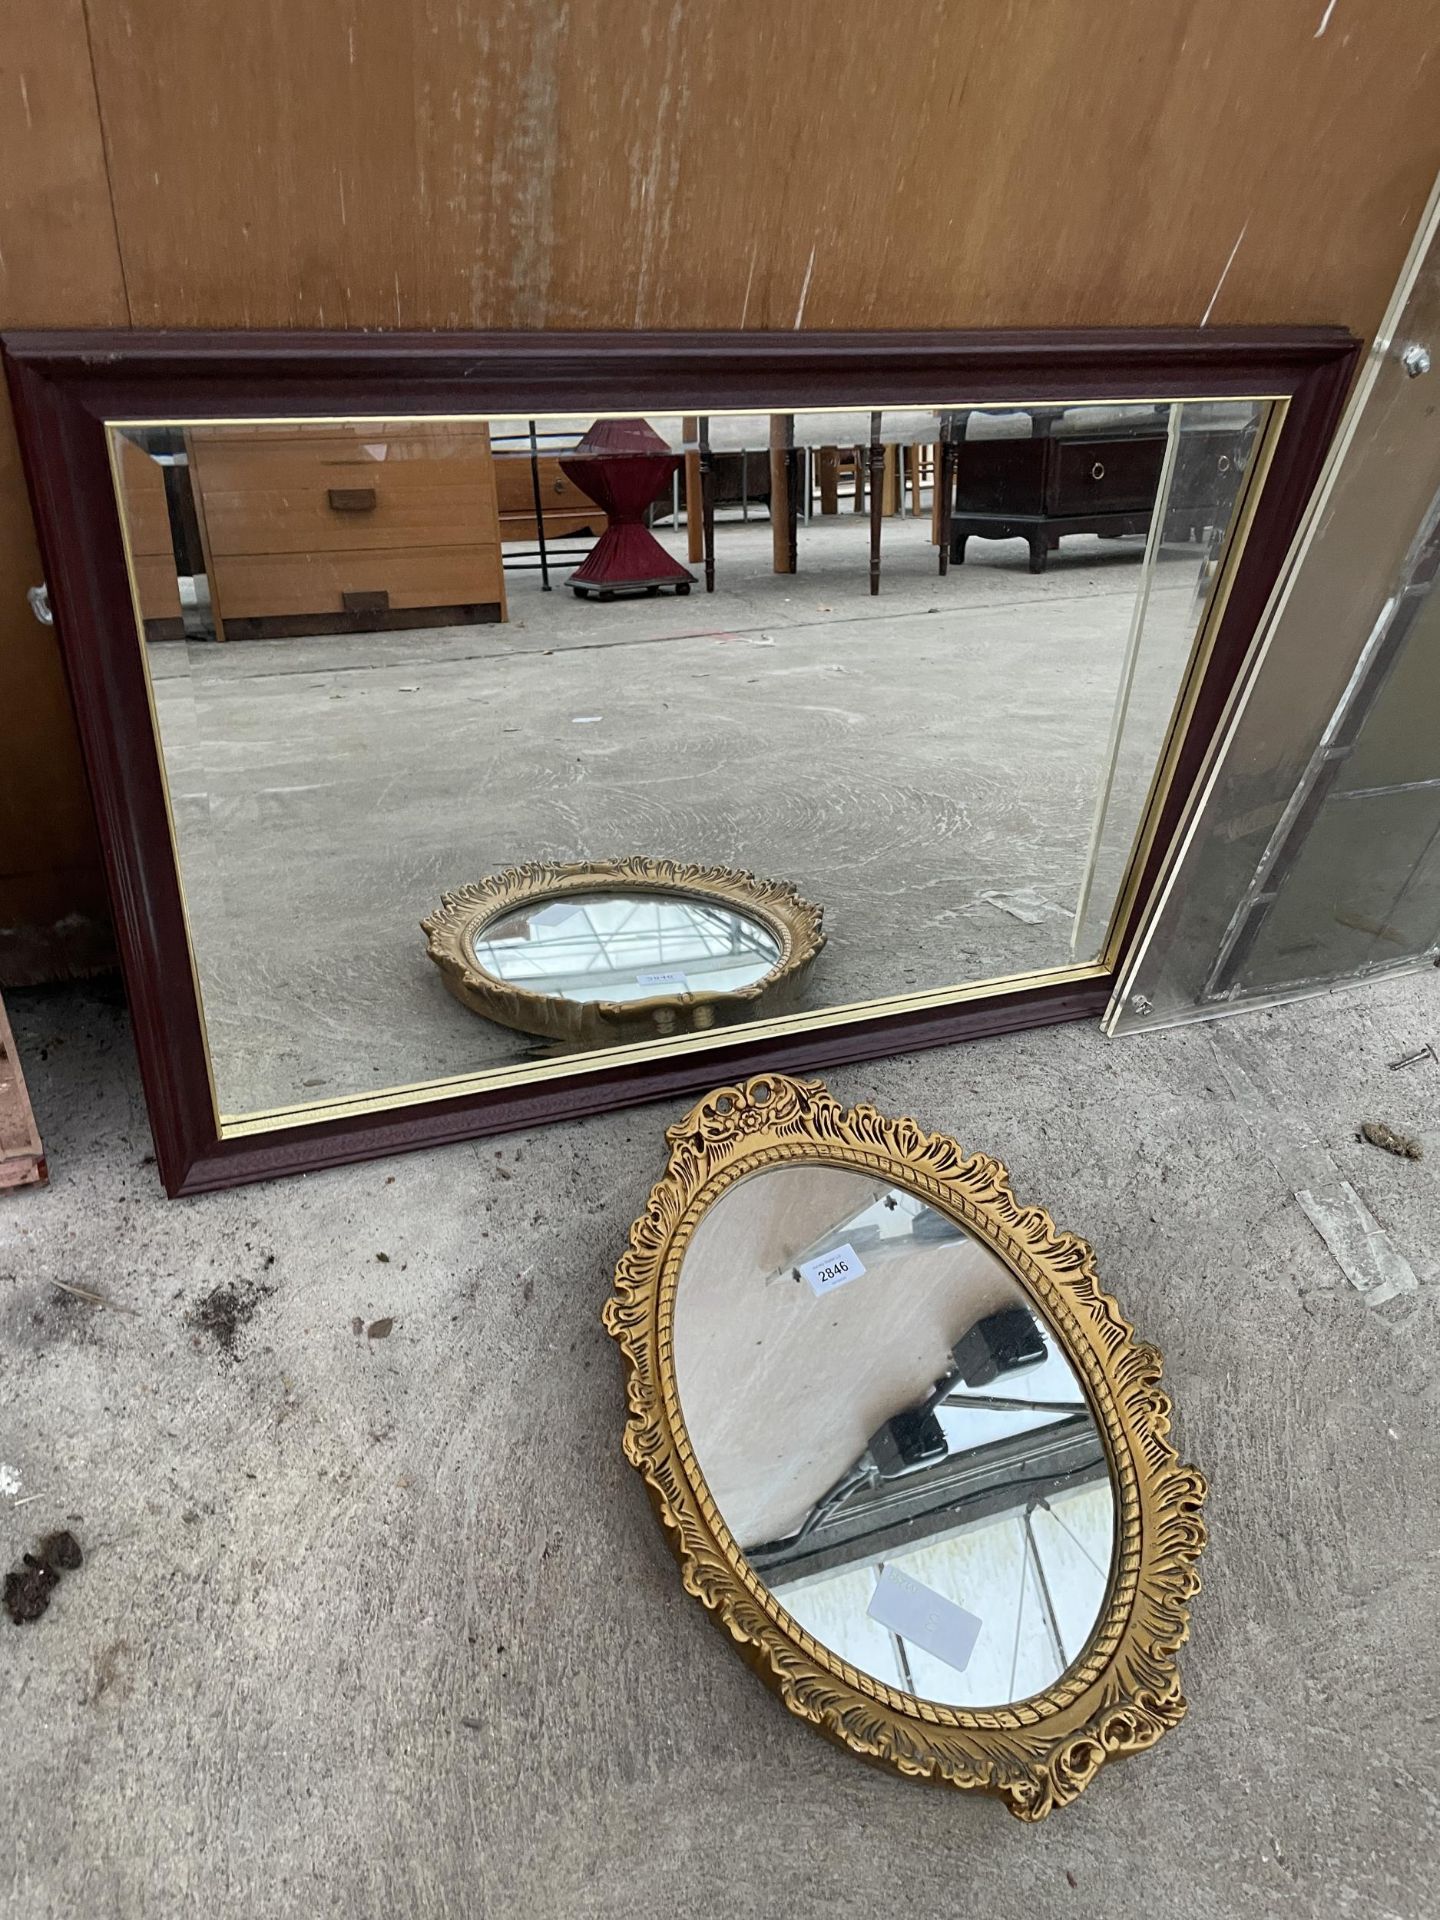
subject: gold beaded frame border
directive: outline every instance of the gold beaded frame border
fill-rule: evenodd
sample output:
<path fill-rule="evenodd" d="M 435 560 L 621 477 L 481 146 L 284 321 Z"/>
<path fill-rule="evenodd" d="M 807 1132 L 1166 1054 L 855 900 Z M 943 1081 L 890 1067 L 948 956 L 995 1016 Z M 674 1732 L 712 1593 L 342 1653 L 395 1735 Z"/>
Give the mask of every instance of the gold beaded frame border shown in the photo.
<path fill-rule="evenodd" d="M 1188 1636 L 1188 1604 L 1200 1585 L 1194 1565 L 1205 1544 L 1203 1476 L 1180 1462 L 1169 1441 L 1170 1413 L 1158 1351 L 1140 1342 L 1098 1281 L 1093 1250 L 1076 1235 L 1058 1232 L 1045 1210 L 1017 1204 L 1004 1166 L 906 1118 L 888 1118 L 866 1104 L 844 1110 L 822 1083 L 771 1074 L 713 1091 L 667 1132 L 670 1161 L 630 1235 L 602 1318 L 624 1355 L 629 1409 L 623 1450 L 641 1475 L 680 1564 L 682 1585 L 707 1607 L 789 1709 L 861 1756 L 911 1775 L 997 1795 L 1021 1819 L 1037 1820 L 1079 1795 L 1107 1761 L 1149 1747 L 1186 1713 L 1175 1655 Z M 1105 1441 L 1116 1495 L 1116 1543 L 1109 1596 L 1084 1653 L 1053 1688 L 1001 1710 L 969 1711 L 914 1699 L 857 1670 L 803 1631 L 753 1573 L 717 1511 L 692 1450 L 678 1398 L 673 1349 L 674 1301 L 684 1253 L 701 1216 L 734 1182 L 769 1167 L 808 1161 L 879 1175 L 939 1206 L 996 1251 L 1039 1305 L 1086 1388 Z"/>

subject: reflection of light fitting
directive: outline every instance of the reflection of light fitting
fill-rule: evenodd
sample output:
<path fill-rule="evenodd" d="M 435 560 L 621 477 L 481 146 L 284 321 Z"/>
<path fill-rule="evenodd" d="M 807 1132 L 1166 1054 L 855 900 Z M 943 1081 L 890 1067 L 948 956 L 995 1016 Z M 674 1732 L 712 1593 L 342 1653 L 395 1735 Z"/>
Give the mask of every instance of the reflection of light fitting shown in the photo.
<path fill-rule="evenodd" d="M 1033 1315 L 1024 1307 L 1014 1306 L 998 1310 L 980 1319 L 954 1347 L 954 1357 L 959 1376 L 968 1387 L 986 1386 L 1001 1375 L 1024 1370 L 1043 1363 L 1048 1353 L 1045 1338 Z"/>
<path fill-rule="evenodd" d="M 939 1421 L 933 1412 L 927 1409 L 909 1409 L 892 1416 L 869 1439 L 866 1450 L 881 1478 L 892 1479 L 948 1457 L 948 1442 Z"/>
<path fill-rule="evenodd" d="M 903 1410 L 892 1416 L 872 1435 L 858 1460 L 813 1505 L 796 1532 L 773 1545 L 798 1546 L 826 1518 L 838 1510 L 855 1492 L 880 1480 L 895 1480 L 949 1458 L 949 1443 L 935 1414 L 927 1407 Z"/>
<path fill-rule="evenodd" d="M 794 1533 L 751 1549 L 754 1553 L 793 1552 L 825 1521 L 834 1515 L 860 1490 L 936 1467 L 950 1458 L 951 1444 L 936 1414 L 935 1408 L 1074 1414 L 1086 1412 L 1086 1402 L 1044 1401 L 965 1393 L 956 1389 L 985 1385 L 1001 1376 L 1043 1365 L 1049 1353 L 1045 1334 L 1029 1308 L 1017 1306 L 998 1309 L 977 1321 L 952 1348 L 954 1369 L 935 1382 L 927 1396 L 917 1405 L 894 1413 L 872 1434 L 859 1458 L 816 1500 Z M 806 1259 L 832 1250 L 842 1241 L 858 1253 L 864 1235 L 875 1236 L 875 1244 L 865 1243 L 873 1260 L 876 1243 L 891 1251 L 913 1247 L 916 1238 L 935 1233 L 922 1223 L 938 1220 L 954 1239 L 965 1239 L 964 1231 L 926 1205 L 891 1190 L 810 1244 L 793 1269 L 796 1279 Z M 903 1196 L 911 1202 L 910 1228 L 882 1238 L 880 1226 L 861 1226 L 878 1205 L 894 1210 Z"/>

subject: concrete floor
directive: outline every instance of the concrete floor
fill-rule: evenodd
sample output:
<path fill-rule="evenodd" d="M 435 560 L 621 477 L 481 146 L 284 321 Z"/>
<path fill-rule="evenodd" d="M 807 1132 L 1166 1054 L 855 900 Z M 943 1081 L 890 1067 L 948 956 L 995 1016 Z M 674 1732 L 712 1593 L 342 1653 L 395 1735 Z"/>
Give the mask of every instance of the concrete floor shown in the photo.
<path fill-rule="evenodd" d="M 973 542 L 966 564 L 938 579 L 927 517 L 888 523 L 883 594 L 867 594 L 868 522 L 848 514 L 801 529 L 799 575 L 775 576 L 769 523 L 721 526 L 716 593 L 592 604 L 512 574 L 508 624 L 409 633 L 149 647 L 221 1109 L 235 1114 L 479 1072 L 528 1058 L 532 1042 L 469 1013 L 446 993 L 417 925 L 447 891 L 519 862 L 651 854 L 786 878 L 825 909 L 828 945 L 802 984 L 803 1006 L 833 1006 L 1073 963 L 1072 926 L 1089 855 L 1143 560 L 1140 542 L 1069 538 L 1041 578 L 1028 575 L 1023 542 Z M 1099 946 L 1190 646 L 1200 552 L 1177 549 L 1158 569 L 1110 798 L 1109 833 L 1078 955 L 1088 959 Z"/>
<path fill-rule="evenodd" d="M 1076 1806 L 1029 1830 L 994 1805 L 869 1770 L 785 1713 L 680 1587 L 637 1475 L 620 1458 L 621 1369 L 597 1321 L 615 1258 L 661 1162 L 668 1105 L 185 1203 L 160 1198 L 119 997 L 98 988 L 15 995 L 11 1008 L 50 1156 L 53 1186 L 0 1201 L 0 1540 L 6 1567 L 44 1530 L 69 1523 L 87 1554 L 36 1624 L 0 1623 L 0 1906 L 26 1916 L 488 1915 L 830 1920 L 837 1914 L 1119 1920 L 1419 1919 L 1434 1914 L 1440 1796 L 1436 1410 L 1439 1067 L 1385 1064 L 1435 1035 L 1434 976 L 1220 1024 L 1109 1042 L 1087 1023 L 836 1072 L 836 1091 L 921 1117 L 1009 1161 L 1018 1190 L 1094 1240 L 1108 1286 L 1165 1359 L 1182 1451 L 1210 1475 L 1212 1543 L 1182 1667 L 1193 1712 L 1155 1751 L 1111 1769 Z M 1419 1286 L 1377 1308 L 1351 1288 L 1294 1199 L 1317 1155 L 1356 1186 L 1418 1275 Z M 189 1317 L 219 1285 L 254 1305 L 230 1355 Z M 1429 1137 L 1419 1164 L 1356 1141 L 1366 1117 Z M 113 1312 L 56 1290 L 57 1279 L 105 1294 Z"/>

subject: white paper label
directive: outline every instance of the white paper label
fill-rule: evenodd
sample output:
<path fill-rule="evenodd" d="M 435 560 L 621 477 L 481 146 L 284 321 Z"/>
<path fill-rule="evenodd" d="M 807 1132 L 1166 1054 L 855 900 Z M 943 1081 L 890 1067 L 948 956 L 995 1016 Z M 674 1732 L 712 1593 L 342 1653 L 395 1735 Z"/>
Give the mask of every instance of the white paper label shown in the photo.
<path fill-rule="evenodd" d="M 867 1610 L 871 1618 L 957 1671 L 965 1671 L 982 1627 L 981 1619 L 890 1564 L 884 1566 Z"/>
<path fill-rule="evenodd" d="M 798 1271 L 818 1297 L 865 1273 L 865 1268 L 851 1246 L 846 1243 L 800 1265 Z"/>
<path fill-rule="evenodd" d="M 667 971 L 640 973 L 636 974 L 636 984 L 648 986 L 677 984 L 685 987 L 687 977 L 684 971 Z"/>

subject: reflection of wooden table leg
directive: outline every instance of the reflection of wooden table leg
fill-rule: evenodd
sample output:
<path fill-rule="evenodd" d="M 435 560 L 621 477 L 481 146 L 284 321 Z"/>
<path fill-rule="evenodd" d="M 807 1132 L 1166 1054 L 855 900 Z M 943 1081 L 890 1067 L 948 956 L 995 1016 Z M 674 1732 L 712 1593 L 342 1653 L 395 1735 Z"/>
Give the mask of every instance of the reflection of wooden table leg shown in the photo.
<path fill-rule="evenodd" d="M 839 460 L 838 449 L 833 447 L 823 447 L 818 450 L 817 462 L 820 498 L 820 511 L 822 516 L 838 514 L 838 478 Z"/>
<path fill-rule="evenodd" d="M 790 425 L 790 449 L 787 456 L 788 468 L 787 552 L 789 573 L 798 572 L 798 529 L 801 499 L 805 489 L 805 451 L 793 445 L 793 416 Z"/>
<path fill-rule="evenodd" d="M 785 414 L 771 414 L 770 419 L 770 472 L 773 570 L 778 574 L 794 572 L 792 524 L 795 508 L 791 478 L 792 461 L 790 455 L 793 442 L 793 418 Z"/>
<path fill-rule="evenodd" d="M 880 441 L 881 414 L 875 411 L 871 416 L 871 440 L 869 452 L 870 490 L 870 549 L 869 588 L 871 596 L 878 596 L 880 588 L 880 563 L 885 487 L 887 472 L 887 450 Z"/>
<path fill-rule="evenodd" d="M 948 573 L 951 554 L 952 523 L 955 494 L 955 453 L 953 416 L 942 415 L 940 444 L 936 450 L 935 465 L 935 527 L 939 550 L 939 572 L 942 576 Z M 963 542 L 960 557 L 963 563 Z"/>
<path fill-rule="evenodd" d="M 205 507 L 203 478 L 197 472 L 195 443 L 196 437 L 187 429 L 184 436 L 187 453 L 186 471 L 198 534 L 209 599 L 210 622 L 216 641 L 224 641 L 226 637 L 221 599 L 218 589 L 216 571 L 210 547 Z M 484 431 L 487 453 L 489 448 L 487 427 Z"/>
<path fill-rule="evenodd" d="M 704 553 L 702 492 L 699 451 L 686 451 L 685 456 L 685 504 L 688 560 L 692 565 L 701 560 Z M 692 416 L 683 419 L 683 436 L 688 448 L 698 440 L 698 419 Z"/>
<path fill-rule="evenodd" d="M 701 506 L 701 517 L 705 586 L 707 594 L 715 591 L 714 488 L 708 417 L 700 417 L 697 424 L 699 445 L 697 460 Z"/>

